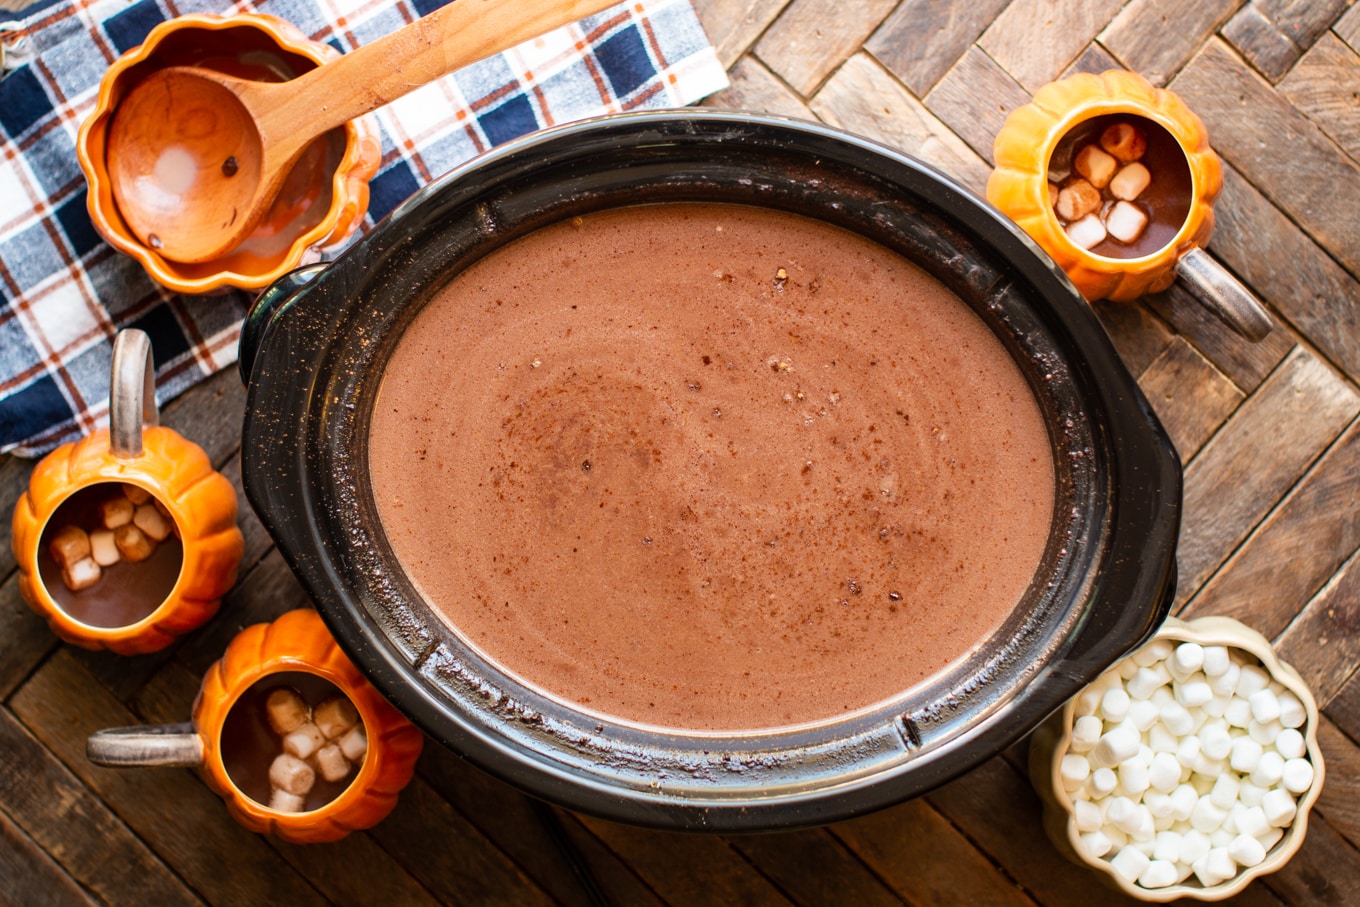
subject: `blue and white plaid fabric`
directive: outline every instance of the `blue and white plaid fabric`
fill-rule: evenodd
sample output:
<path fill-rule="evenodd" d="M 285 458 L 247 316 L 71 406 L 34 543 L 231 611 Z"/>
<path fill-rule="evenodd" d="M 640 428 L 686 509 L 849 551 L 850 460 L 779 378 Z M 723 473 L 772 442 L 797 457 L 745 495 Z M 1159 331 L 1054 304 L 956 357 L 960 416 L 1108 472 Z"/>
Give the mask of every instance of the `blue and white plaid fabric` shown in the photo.
<path fill-rule="evenodd" d="M 311 37 L 344 52 L 375 39 L 440 6 L 445 0 L 138 0 L 59 0 L 19 22 L 31 60 L 0 78 L 0 451 L 35 456 L 106 423 L 112 337 L 121 327 L 140 327 L 152 337 L 161 402 L 235 362 L 239 327 L 250 298 L 240 291 L 211 297 L 181 297 L 154 284 L 134 261 L 114 251 L 95 233 L 86 211 L 86 185 L 74 154 L 78 126 L 94 105 L 99 79 L 112 61 L 141 42 L 156 24 L 185 13 L 266 12 L 291 22 Z M 622 110 L 684 106 L 726 86 L 726 76 L 688 0 L 634 0 L 525 44 L 424 87 L 378 112 L 385 156 L 373 181 L 366 228 L 428 181 L 490 147 L 541 127 Z"/>

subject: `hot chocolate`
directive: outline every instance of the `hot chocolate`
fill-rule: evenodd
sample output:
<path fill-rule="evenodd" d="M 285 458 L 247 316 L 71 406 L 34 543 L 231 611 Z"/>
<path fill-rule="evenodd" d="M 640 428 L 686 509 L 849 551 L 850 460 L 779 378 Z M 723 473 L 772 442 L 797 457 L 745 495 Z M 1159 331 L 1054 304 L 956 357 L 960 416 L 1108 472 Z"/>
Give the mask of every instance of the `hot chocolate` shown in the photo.
<path fill-rule="evenodd" d="M 1015 362 L 975 313 L 935 279 L 887 248 L 825 224 L 784 213 L 723 205 L 664 205 L 608 211 L 542 229 L 486 257 L 439 290 L 403 335 L 388 362 L 369 426 L 369 471 L 384 533 L 412 582 L 440 616 L 484 656 L 551 696 L 614 719 L 693 730 L 759 729 L 833 718 L 892 698 L 973 652 L 1009 617 L 1033 578 L 1051 531 L 1055 479 L 1049 438 L 1037 404 Z"/>

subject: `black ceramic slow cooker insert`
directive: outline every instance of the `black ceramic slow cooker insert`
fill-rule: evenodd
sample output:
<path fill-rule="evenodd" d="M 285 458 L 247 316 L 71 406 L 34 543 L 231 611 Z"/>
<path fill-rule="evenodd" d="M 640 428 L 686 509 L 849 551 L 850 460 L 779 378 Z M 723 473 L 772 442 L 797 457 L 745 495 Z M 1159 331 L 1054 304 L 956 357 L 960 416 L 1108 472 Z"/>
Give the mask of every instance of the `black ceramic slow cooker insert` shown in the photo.
<path fill-rule="evenodd" d="M 247 495 L 343 647 L 380 690 L 432 737 L 535 796 L 619 821 L 678 829 L 765 830 L 826 823 L 918 795 L 954 777 L 1011 744 L 1161 624 L 1171 602 L 1181 493 L 1180 465 L 1171 444 L 1089 308 L 1059 269 L 1002 215 L 949 178 L 901 153 L 824 126 L 730 112 L 685 110 L 622 115 L 555 128 L 505 145 L 423 188 L 335 262 L 293 273 L 263 293 L 247 321 L 240 362 L 249 390 L 242 454 Z M 973 656 L 899 696 L 849 717 L 751 734 L 671 732 L 604 721 L 521 683 L 468 647 L 423 601 L 390 551 L 367 480 L 367 428 L 383 366 L 403 331 L 434 293 L 468 265 L 537 227 L 624 204 L 723 201 L 808 215 L 868 237 L 918 263 L 972 307 L 1014 357 L 1040 405 L 1051 439 L 1058 488 L 1051 536 L 1034 582 L 1004 626 Z"/>

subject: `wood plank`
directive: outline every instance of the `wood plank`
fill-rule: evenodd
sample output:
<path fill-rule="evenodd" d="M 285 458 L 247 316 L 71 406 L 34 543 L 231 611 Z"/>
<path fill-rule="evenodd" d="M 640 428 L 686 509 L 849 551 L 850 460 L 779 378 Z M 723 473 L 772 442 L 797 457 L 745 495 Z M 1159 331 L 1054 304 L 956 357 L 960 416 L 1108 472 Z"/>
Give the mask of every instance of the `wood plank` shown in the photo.
<path fill-rule="evenodd" d="M 969 48 L 1010 0 L 978 0 L 961 4 L 954 0 L 904 0 L 865 44 L 866 48 L 918 98 L 923 98 L 946 72 Z"/>
<path fill-rule="evenodd" d="M 1343 687 L 1324 708 L 1325 714 L 1334 724 L 1354 742 L 1360 745 L 1360 671 L 1351 676 Z"/>
<path fill-rule="evenodd" d="M 775 834 L 732 837 L 728 842 L 767 877 L 787 893 L 794 902 L 804 907 L 854 905 L 861 907 L 902 905 L 903 901 L 872 873 L 836 838 L 823 828 Z"/>
<path fill-rule="evenodd" d="M 1089 73 L 1098 75 L 1110 69 L 1124 68 L 1120 62 L 1116 59 L 1103 47 L 1093 40 L 1072 63 L 1060 74 L 1065 78 L 1076 73 Z"/>
<path fill-rule="evenodd" d="M 0 699 L 6 698 L 60 643 L 45 621 L 38 616 L 23 599 L 19 591 L 17 571 L 0 586 Z"/>
<path fill-rule="evenodd" d="M 1322 753 L 1326 774 L 1320 796 L 1315 808 L 1339 834 L 1349 840 L 1352 845 L 1360 848 L 1360 747 L 1324 716 L 1318 727 L 1318 740 Z"/>
<path fill-rule="evenodd" d="M 755 46 L 755 53 L 771 71 L 777 73 L 799 94 L 809 97 L 828 75 L 859 49 L 861 44 L 897 4 L 897 0 L 857 0 L 853 15 L 847 15 L 842 0 L 793 0 Z"/>
<path fill-rule="evenodd" d="M 272 838 L 267 840 L 287 862 L 332 902 L 359 905 L 403 904 L 418 905 L 435 903 L 433 896 L 422 887 L 365 833 L 355 833 L 340 841 L 321 845 L 294 845 Z M 164 667 L 142 690 L 135 704 L 136 711 L 147 723 L 178 723 L 189 719 L 202 678 L 173 661 Z"/>
<path fill-rule="evenodd" d="M 1256 0 L 1261 10 L 1283 34 L 1287 35 L 1300 48 L 1307 49 L 1349 8 L 1353 0 Z"/>
<path fill-rule="evenodd" d="M 1031 94 L 1056 77 L 1075 59 L 1122 5 L 1122 0 L 1013 0 L 983 33 L 978 43 L 986 51 Z"/>
<path fill-rule="evenodd" d="M 820 118 L 833 125 L 884 142 L 943 170 L 979 194 L 983 192 L 990 169 L 984 161 L 905 89 L 871 57 L 862 53 L 851 58 L 810 101 L 810 107 Z"/>
<path fill-rule="evenodd" d="M 700 20 L 724 67 L 729 69 L 747 50 L 777 17 L 790 0 L 694 0 L 694 5 Z"/>
<path fill-rule="evenodd" d="M 730 84 L 728 88 L 705 99 L 701 106 L 729 109 L 745 110 L 791 117 L 810 121 L 817 119 L 801 98 L 753 56 L 745 56 L 728 73 Z"/>
<path fill-rule="evenodd" d="M 1188 462 L 1246 396 L 1229 380 L 1183 339 L 1178 336 L 1139 378 L 1139 383 L 1170 436 L 1183 463 Z"/>
<path fill-rule="evenodd" d="M 0 708 L 0 751 L 6 755 L 0 762 L 0 790 L 4 791 L 4 811 L 62 865 L 62 869 L 107 904 L 189 905 L 202 903 L 125 825 L 6 710 Z M 5 900 L 0 886 L 0 902 Z"/>
<path fill-rule="evenodd" d="M 926 106 L 989 163 L 993 160 L 993 142 L 1011 111 L 1030 102 L 1030 95 L 990 57 L 976 46 L 970 46 L 963 56 L 924 99 Z"/>
<path fill-rule="evenodd" d="M 137 717 L 100 688 L 66 649 L 59 650 L 10 700 L 14 714 L 168 865 L 173 866 L 184 882 L 210 901 L 257 904 L 321 905 L 327 902 L 262 840 L 232 821 L 221 803 L 191 771 L 183 769 L 112 769 L 92 765 L 85 757 L 86 738 L 96 730 L 139 723 Z M 230 855 L 230 864 L 224 864 L 223 854 Z"/>
<path fill-rule="evenodd" d="M 631 827 L 588 816 L 577 816 L 578 821 L 622 859 L 666 902 L 693 906 L 738 904 L 749 905 L 785 905 L 791 902 L 772 883 L 758 872 L 723 838 L 706 835 L 685 835 Z"/>
<path fill-rule="evenodd" d="M 1355 212 L 1360 209 L 1360 165 L 1345 155 L 1316 125 L 1295 109 L 1223 42 L 1213 38 L 1172 83 L 1172 87 L 1205 122 L 1216 150 L 1354 274 L 1360 275 L 1360 231 L 1353 229 Z"/>
<path fill-rule="evenodd" d="M 1277 650 L 1283 658 L 1294 666 L 1309 685 L 1320 706 L 1330 701 L 1360 665 L 1360 556 L 1353 555 L 1276 641 Z"/>
<path fill-rule="evenodd" d="M 1275 26 L 1261 9 L 1259 3 L 1253 2 L 1241 10 L 1223 27 L 1222 34 L 1245 58 L 1272 82 L 1278 81 L 1298 59 L 1302 49 Z"/>
<path fill-rule="evenodd" d="M 1334 445 L 1224 567 L 1186 608 L 1186 615 L 1218 614 L 1246 621 L 1271 638 L 1278 636 L 1360 545 L 1360 489 L 1355 481 L 1360 472 L 1360 423 L 1353 423 Z"/>
<path fill-rule="evenodd" d="M 1157 86 L 1165 86 L 1204 41 L 1232 16 L 1244 0 L 1201 0 L 1195 3 L 1185 3 L 1180 0 L 1131 0 L 1099 35 L 1098 41 L 1117 58 L 1123 66 L 1139 73 Z"/>
<path fill-rule="evenodd" d="M 525 794 L 482 771 L 453 752 L 428 740 L 417 768 L 421 778 L 511 858 L 535 882 L 562 904 L 589 907 L 588 894 L 574 875 L 574 869 L 560 851 L 535 804 Z M 662 903 L 631 869 L 565 811 L 555 810 L 554 814 L 600 889 L 615 903 L 645 907 Z"/>
<path fill-rule="evenodd" d="M 12 515 L 19 497 L 27 491 L 30 475 L 37 461 L 22 459 L 12 455 L 0 455 L 0 513 L 3 517 L 0 521 L 0 576 L 7 577 L 15 568 L 16 564 L 12 550 Z"/>
<path fill-rule="evenodd" d="M 1167 291 L 1144 297 L 1143 302 L 1171 325 L 1221 372 L 1245 393 L 1251 394 L 1295 347 L 1295 339 L 1286 325 L 1279 325 L 1260 342 L 1252 343 L 1240 337 L 1194 298 L 1182 284 L 1176 283 Z"/>
<path fill-rule="evenodd" d="M 1166 349 L 1174 335 L 1164 321 L 1152 314 L 1142 301 L 1116 302 L 1108 300 L 1097 300 L 1092 306 L 1115 346 L 1122 360 L 1133 375 L 1141 375 Z"/>
<path fill-rule="evenodd" d="M 13 907 L 65 907 L 71 905 L 96 905 L 95 901 L 85 894 L 51 857 L 45 853 L 0 811 L 0 902 Z"/>
<path fill-rule="evenodd" d="M 1360 857 L 1352 846 L 1331 827 L 1321 814 L 1311 817 L 1303 846 L 1279 872 L 1261 878 L 1256 884 L 1267 886 L 1287 903 L 1301 907 L 1352 907 L 1360 903 Z"/>
<path fill-rule="evenodd" d="M 1360 105 L 1356 102 L 1360 95 L 1360 55 L 1331 32 L 1324 32 L 1312 47 L 1277 86 L 1289 101 L 1354 158 L 1360 158 Z"/>
<path fill-rule="evenodd" d="M 1332 31 L 1354 50 L 1360 51 L 1360 5 L 1352 5 L 1349 10 L 1334 23 Z"/>
<path fill-rule="evenodd" d="M 1360 396 L 1310 352 L 1297 348 L 1244 404 L 1185 470 L 1185 495 L 1178 558 L 1180 573 L 1177 603 L 1187 601 L 1360 410 Z"/>
<path fill-rule="evenodd" d="M 893 889 L 911 904 L 983 904 L 995 907 L 1010 905 L 1032 905 L 1036 903 L 1007 874 L 992 864 L 980 851 L 925 800 L 917 799 L 871 815 L 831 826 L 831 830 Z"/>

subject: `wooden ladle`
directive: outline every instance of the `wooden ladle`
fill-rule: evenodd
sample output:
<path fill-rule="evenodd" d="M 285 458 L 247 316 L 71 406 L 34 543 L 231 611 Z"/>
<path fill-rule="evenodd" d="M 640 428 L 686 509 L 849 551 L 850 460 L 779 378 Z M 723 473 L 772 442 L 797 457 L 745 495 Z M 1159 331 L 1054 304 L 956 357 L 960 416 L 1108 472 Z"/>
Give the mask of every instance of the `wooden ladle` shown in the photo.
<path fill-rule="evenodd" d="M 139 82 L 116 107 L 107 138 L 107 165 L 117 207 L 136 237 L 168 259 L 192 264 L 221 257 L 245 240 L 269 209 L 293 163 L 314 138 L 455 70 L 610 6 L 619 0 L 457 0 L 374 42 L 284 83 L 248 81 L 198 67 L 177 66 L 158 70 Z"/>

